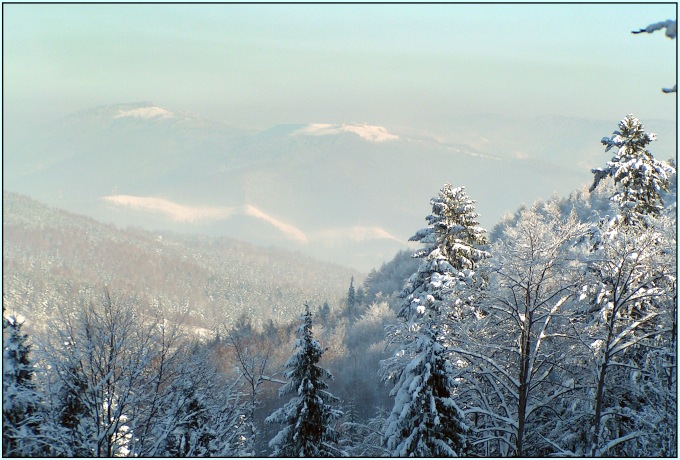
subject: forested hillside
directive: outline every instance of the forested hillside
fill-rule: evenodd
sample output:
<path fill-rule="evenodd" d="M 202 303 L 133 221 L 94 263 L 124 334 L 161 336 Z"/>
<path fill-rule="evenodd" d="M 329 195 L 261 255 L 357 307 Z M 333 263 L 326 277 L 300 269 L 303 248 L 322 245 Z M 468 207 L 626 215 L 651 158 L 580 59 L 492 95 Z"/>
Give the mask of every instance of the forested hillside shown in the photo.
<path fill-rule="evenodd" d="M 302 304 L 322 305 L 325 301 L 337 309 L 352 276 L 358 274 L 342 267 L 316 261 L 305 255 L 269 248 L 262 248 L 232 239 L 151 232 L 133 228 L 124 230 L 97 222 L 91 219 L 51 208 L 20 195 L 3 193 L 3 304 L 8 312 L 25 316 L 31 324 L 39 324 L 65 305 L 75 302 L 87 291 L 99 290 L 105 285 L 113 292 L 138 296 L 141 304 L 158 305 L 168 319 L 215 333 L 219 326 L 230 327 L 239 316 L 248 315 L 257 326 L 272 318 L 275 322 L 288 321 L 297 315 Z"/>

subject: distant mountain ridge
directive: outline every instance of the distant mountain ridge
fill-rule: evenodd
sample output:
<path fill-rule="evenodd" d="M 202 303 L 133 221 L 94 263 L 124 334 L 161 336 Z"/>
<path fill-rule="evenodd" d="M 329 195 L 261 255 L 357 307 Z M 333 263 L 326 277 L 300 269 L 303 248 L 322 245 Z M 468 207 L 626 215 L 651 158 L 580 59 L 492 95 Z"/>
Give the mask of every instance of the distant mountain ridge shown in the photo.
<path fill-rule="evenodd" d="M 555 193 L 565 194 L 590 181 L 590 170 L 610 159 L 598 141 L 614 129 L 618 120 L 602 121 L 549 117 L 533 120 L 511 120 L 499 115 L 477 115 L 451 120 L 451 130 L 446 136 L 408 133 L 372 122 L 349 122 L 325 120 L 283 125 L 257 131 L 145 102 L 98 107 L 69 115 L 48 126 L 36 126 L 29 136 L 8 131 L 4 148 L 4 190 L 26 194 L 46 203 L 121 225 L 228 236 L 259 244 L 274 245 L 300 251 L 367 272 L 408 246 L 406 240 L 422 225 L 429 210 L 428 201 L 445 182 L 465 186 L 476 201 L 482 224 L 490 228 L 505 212 Z M 213 210 L 224 218 L 184 220 L 150 206 L 130 206 L 134 203 L 167 203 L 166 208 Z M 291 238 L 291 229 L 296 229 L 307 238 Z M 674 138 L 674 129 L 664 127 Z M 671 156 L 656 152 L 661 159 Z"/>

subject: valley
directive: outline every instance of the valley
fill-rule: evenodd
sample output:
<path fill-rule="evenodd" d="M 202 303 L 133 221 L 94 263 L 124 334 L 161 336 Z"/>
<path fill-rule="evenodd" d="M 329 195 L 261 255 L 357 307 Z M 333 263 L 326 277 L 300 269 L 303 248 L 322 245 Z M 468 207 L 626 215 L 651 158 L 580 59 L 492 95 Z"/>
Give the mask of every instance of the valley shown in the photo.
<path fill-rule="evenodd" d="M 491 226 L 508 210 L 575 189 L 589 182 L 588 169 L 601 162 L 602 150 L 598 140 L 612 123 L 559 117 L 522 120 L 489 115 L 462 116 L 450 121 L 450 130 L 444 137 L 402 128 L 398 130 L 362 123 L 318 123 L 281 125 L 259 131 L 146 103 L 112 105 L 85 110 L 47 123 L 38 132 L 8 131 L 4 151 L 4 190 L 24 194 L 50 205 L 120 226 L 230 237 L 262 246 L 276 246 L 366 272 L 391 258 L 397 251 L 408 248 L 407 239 L 421 219 L 418 211 L 431 196 L 431 183 L 455 183 L 467 186 L 477 199 L 483 225 Z M 660 134 L 656 154 L 663 159 L 671 156 L 676 134 L 671 122 L 654 121 L 648 125 Z M 561 137 L 570 138 L 568 143 L 555 142 Z"/>

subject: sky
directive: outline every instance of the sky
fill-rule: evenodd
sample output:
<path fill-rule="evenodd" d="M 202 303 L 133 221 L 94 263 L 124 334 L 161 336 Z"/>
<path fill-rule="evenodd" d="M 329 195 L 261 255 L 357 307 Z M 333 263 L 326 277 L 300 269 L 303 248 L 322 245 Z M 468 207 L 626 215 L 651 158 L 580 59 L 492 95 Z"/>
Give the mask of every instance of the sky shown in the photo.
<path fill-rule="evenodd" d="M 675 4 L 591 4 L 351 5 L 329 4 L 300 5 L 156 4 L 3 4 L 3 108 L 5 121 L 50 119 L 91 107 L 127 102 L 148 101 L 172 111 L 186 111 L 247 127 L 263 129 L 282 123 L 325 123 L 358 122 L 443 133 L 457 117 L 470 113 L 500 113 L 519 116 L 564 115 L 617 121 L 630 112 L 643 119 L 675 119 L 676 99 L 659 91 L 676 83 L 676 42 L 660 33 L 633 35 L 630 31 L 677 15 Z"/>

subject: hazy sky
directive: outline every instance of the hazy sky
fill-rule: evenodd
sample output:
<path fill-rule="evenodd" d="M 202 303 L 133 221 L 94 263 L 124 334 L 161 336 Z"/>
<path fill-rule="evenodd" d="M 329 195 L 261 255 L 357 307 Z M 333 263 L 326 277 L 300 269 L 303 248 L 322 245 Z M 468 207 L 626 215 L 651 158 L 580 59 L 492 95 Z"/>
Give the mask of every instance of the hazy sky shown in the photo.
<path fill-rule="evenodd" d="M 411 127 L 442 132 L 454 117 L 473 112 L 529 115 L 554 114 L 616 120 L 631 112 L 642 119 L 675 119 L 675 97 L 662 94 L 660 88 L 674 85 L 676 44 L 661 33 L 632 35 L 631 30 L 676 16 L 675 4 L 450 5 L 96 5 L 4 4 L 3 9 L 3 80 L 5 116 L 56 117 L 86 108 L 124 102 L 151 101 L 172 111 L 187 111 L 241 125 L 264 128 L 280 123 L 325 122 L 365 122 L 391 127 Z"/>

